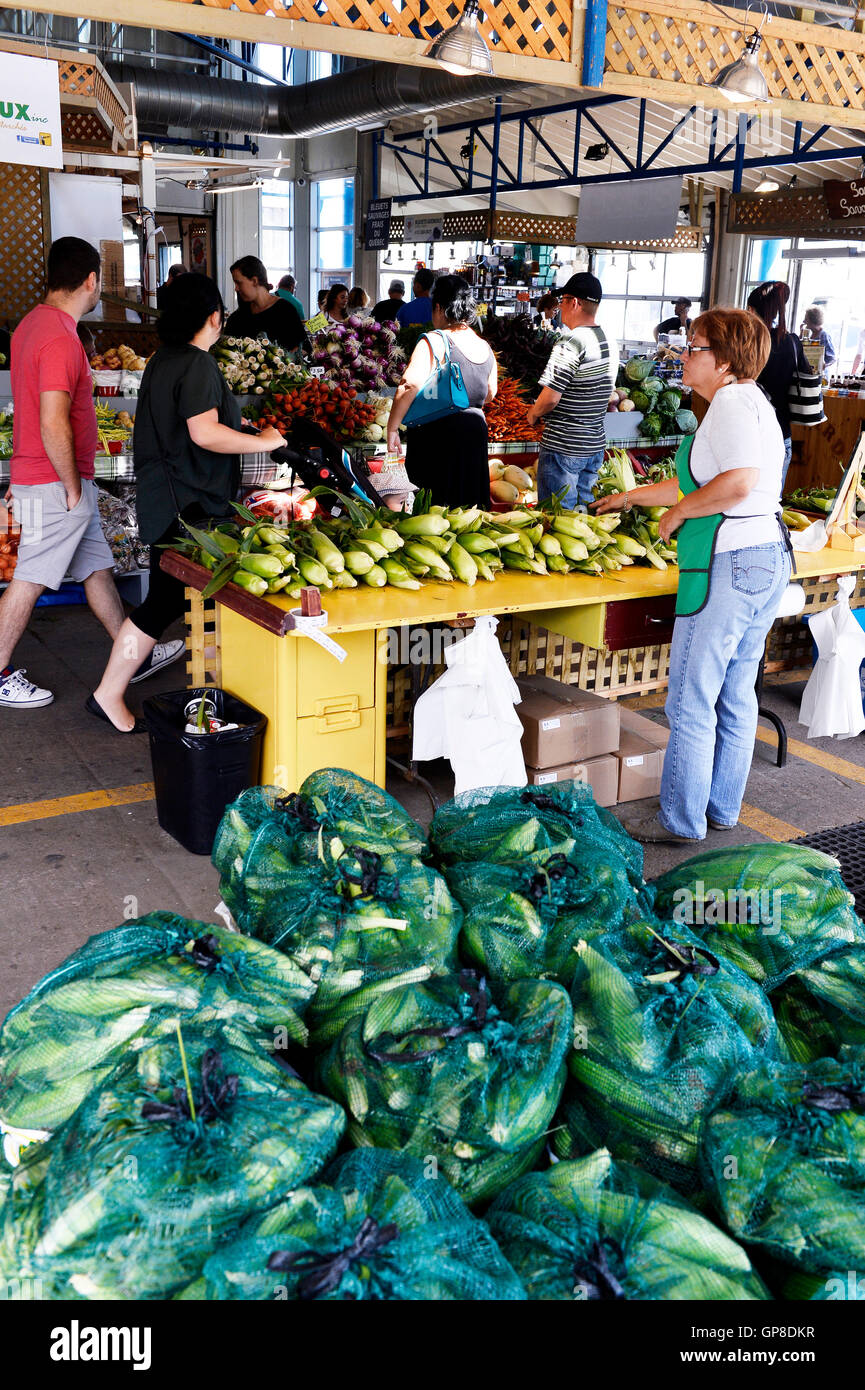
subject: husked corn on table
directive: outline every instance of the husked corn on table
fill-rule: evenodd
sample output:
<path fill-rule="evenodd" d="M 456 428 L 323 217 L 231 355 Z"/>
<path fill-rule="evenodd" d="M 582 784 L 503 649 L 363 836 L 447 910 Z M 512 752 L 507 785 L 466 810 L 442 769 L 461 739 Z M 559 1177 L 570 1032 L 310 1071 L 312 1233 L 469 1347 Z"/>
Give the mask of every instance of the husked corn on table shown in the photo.
<path fill-rule="evenodd" d="M 521 614 L 536 625 L 594 647 L 603 648 L 608 604 L 663 598 L 676 592 L 679 572 L 673 565 L 663 572 L 634 565 L 616 575 L 597 578 L 577 574 L 542 577 L 510 572 L 499 574 L 493 583 L 424 583 L 418 591 L 367 588 L 326 592 L 321 597 L 329 620 L 322 630 L 348 654 L 342 662 L 292 627 L 294 602 L 277 595 L 260 600 L 229 584 L 216 595 L 221 611 L 221 682 L 224 688 L 267 715 L 261 781 L 294 789 L 310 772 L 323 767 L 343 767 L 385 786 L 386 746 L 387 635 L 389 628 L 449 623 L 485 615 Z M 827 547 L 820 552 L 796 554 L 797 578 L 827 577 L 865 569 L 865 552 Z M 192 588 L 202 590 L 212 576 L 206 569 L 170 550 L 163 556 L 162 566 Z"/>

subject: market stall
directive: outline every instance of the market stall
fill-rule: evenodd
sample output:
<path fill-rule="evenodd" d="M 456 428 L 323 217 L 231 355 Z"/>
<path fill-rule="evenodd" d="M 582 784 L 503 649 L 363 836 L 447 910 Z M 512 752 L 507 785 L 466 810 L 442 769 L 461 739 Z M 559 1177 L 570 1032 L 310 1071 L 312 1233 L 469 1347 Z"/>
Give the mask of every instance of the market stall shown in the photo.
<path fill-rule="evenodd" d="M 661 571 L 633 566 L 614 576 L 503 574 L 491 585 L 423 584 L 418 591 L 396 593 L 388 588 L 328 592 L 324 599 L 327 618 L 320 630 L 347 653 L 341 662 L 294 626 L 297 601 L 276 596 L 254 599 L 230 585 L 216 595 L 219 611 L 220 680 L 225 687 L 269 716 L 263 760 L 263 778 L 294 788 L 316 767 L 339 765 L 384 785 L 387 738 L 387 632 L 399 626 L 441 625 L 489 614 L 566 638 L 570 643 L 601 652 L 624 651 L 633 665 L 636 650 L 662 646 L 670 640 L 678 572 L 673 565 Z M 820 552 L 796 555 L 798 579 L 813 582 L 811 612 L 832 601 L 828 576 L 865 571 L 865 554 L 828 548 Z M 211 577 L 208 570 L 170 551 L 162 564 L 192 589 L 202 591 Z M 661 663 L 653 679 L 637 688 L 657 688 L 666 684 L 666 663 Z M 603 692 L 611 695 L 634 693 L 626 681 Z M 542 669 L 569 681 L 572 674 L 545 663 Z M 518 644 L 515 668 L 520 669 Z"/>

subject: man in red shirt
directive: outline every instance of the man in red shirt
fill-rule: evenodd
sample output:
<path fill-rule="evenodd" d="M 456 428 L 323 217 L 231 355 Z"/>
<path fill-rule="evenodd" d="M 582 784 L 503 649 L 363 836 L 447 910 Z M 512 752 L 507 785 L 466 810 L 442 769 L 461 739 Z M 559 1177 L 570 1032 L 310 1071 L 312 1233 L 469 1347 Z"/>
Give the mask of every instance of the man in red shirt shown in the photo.
<path fill-rule="evenodd" d="M 10 666 L 13 651 L 29 622 L 34 606 L 44 589 L 58 590 L 66 576 L 83 583 L 89 606 L 114 640 L 124 619 L 124 609 L 113 579 L 113 556 L 101 530 L 93 472 L 98 434 L 88 359 L 77 332 L 78 320 L 98 304 L 101 291 L 101 262 L 96 248 L 77 237 L 63 237 L 54 242 L 48 255 L 46 299 L 22 320 L 13 334 L 12 385 L 14 407 L 13 448 L 10 468 L 14 510 L 22 529 L 15 575 L 0 600 L 0 706 L 34 708 L 50 704 L 54 694 L 26 680 L 24 671 Z M 140 679 L 158 664 L 151 662 L 137 674 Z"/>

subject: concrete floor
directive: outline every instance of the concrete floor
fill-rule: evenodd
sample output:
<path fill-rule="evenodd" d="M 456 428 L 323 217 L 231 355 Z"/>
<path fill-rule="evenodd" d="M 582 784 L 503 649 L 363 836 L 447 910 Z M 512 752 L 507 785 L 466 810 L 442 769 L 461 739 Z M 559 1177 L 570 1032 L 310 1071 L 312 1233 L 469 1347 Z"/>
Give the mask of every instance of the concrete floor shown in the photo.
<path fill-rule="evenodd" d="M 0 824 L 0 860 L 4 874 L 0 908 L 0 1018 L 44 974 L 90 936 L 127 918 L 161 908 L 210 921 L 219 898 L 217 876 L 207 857 L 190 855 L 158 827 L 153 800 L 47 816 L 53 800 L 102 789 L 139 788 L 152 780 L 147 736 L 126 737 L 113 733 L 84 711 L 84 700 L 98 680 L 109 650 L 109 640 L 84 607 L 39 608 L 15 656 L 33 680 L 55 691 L 53 705 L 30 713 L 0 709 L 1 808 L 41 802 L 28 821 Z M 758 741 L 746 797 L 749 824 L 734 833 L 740 842 L 792 836 L 779 821 L 804 834 L 865 819 L 865 738 L 841 742 L 825 740 L 806 745 L 817 759 L 828 754 L 832 765 L 821 765 L 794 754 L 780 772 L 773 764 L 773 745 Z M 765 703 L 784 717 L 791 739 L 805 740 L 805 730 L 795 722 L 804 680 L 767 685 Z M 183 661 L 133 689 L 133 708 L 147 695 L 185 685 Z M 430 817 L 430 804 L 423 792 L 395 776 L 388 788 L 425 825 Z M 648 847 L 645 876 L 651 877 L 688 855 L 688 850 Z M 446 763 L 426 769 L 443 800 L 452 787 Z M 656 699 L 632 702 L 649 716 L 664 720 Z M 729 835 L 710 834 L 705 847 L 731 842 Z"/>

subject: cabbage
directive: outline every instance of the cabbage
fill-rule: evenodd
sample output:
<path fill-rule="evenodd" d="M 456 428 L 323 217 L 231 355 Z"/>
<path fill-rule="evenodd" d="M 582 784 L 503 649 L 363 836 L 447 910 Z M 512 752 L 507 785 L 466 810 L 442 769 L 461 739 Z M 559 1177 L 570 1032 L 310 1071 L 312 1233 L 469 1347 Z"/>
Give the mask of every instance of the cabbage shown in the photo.
<path fill-rule="evenodd" d="M 665 414 L 674 415 L 681 408 L 681 393 L 675 389 L 665 389 L 658 400 L 658 409 Z"/>
<path fill-rule="evenodd" d="M 651 408 L 649 395 L 645 391 L 640 388 L 636 388 L 631 393 L 630 398 L 636 411 L 646 412 Z"/>
<path fill-rule="evenodd" d="M 644 357 L 633 357 L 625 364 L 625 374 L 628 380 L 632 382 L 641 382 L 651 375 L 653 367 L 653 363 L 651 359 Z"/>
<path fill-rule="evenodd" d="M 656 376 L 649 376 L 642 381 L 642 389 L 647 393 L 653 396 L 657 395 L 663 391 L 664 387 L 664 382 Z"/>
<path fill-rule="evenodd" d="M 658 413 L 654 411 L 645 415 L 639 426 L 640 432 L 643 436 L 653 441 L 658 440 L 661 436 L 663 427 L 661 418 Z"/>
<path fill-rule="evenodd" d="M 694 413 L 688 409 L 678 409 L 675 415 L 675 421 L 677 429 L 682 433 L 688 435 L 694 433 L 698 426 L 698 421 Z"/>

